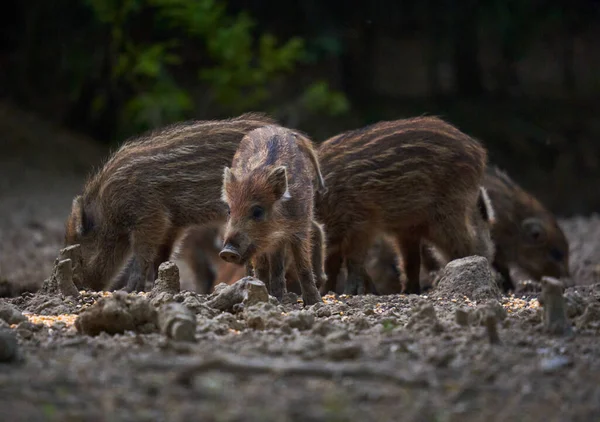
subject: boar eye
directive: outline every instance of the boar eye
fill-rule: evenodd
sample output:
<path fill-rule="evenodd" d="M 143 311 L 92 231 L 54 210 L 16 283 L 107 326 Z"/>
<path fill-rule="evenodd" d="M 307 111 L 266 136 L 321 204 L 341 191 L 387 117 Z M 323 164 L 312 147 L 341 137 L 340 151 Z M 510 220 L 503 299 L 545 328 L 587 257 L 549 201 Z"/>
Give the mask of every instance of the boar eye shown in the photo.
<path fill-rule="evenodd" d="M 251 212 L 252 219 L 259 221 L 264 219 L 265 217 L 265 211 L 263 207 L 259 206 L 256 206 L 252 207 Z"/>
<path fill-rule="evenodd" d="M 555 248 L 552 248 L 550 251 L 550 255 L 553 260 L 558 262 L 563 260 L 564 254 L 559 250 Z"/>
<path fill-rule="evenodd" d="M 230 207 L 227 205 L 225 206 L 226 210 L 227 217 L 229 217 L 231 212 Z"/>

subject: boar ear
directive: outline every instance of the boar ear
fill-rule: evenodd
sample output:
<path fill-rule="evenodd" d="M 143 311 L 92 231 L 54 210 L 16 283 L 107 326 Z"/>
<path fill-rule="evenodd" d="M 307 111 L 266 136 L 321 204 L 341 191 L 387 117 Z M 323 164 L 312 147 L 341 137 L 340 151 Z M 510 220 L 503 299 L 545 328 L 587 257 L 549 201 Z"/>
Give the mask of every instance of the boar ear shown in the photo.
<path fill-rule="evenodd" d="M 288 188 L 287 177 L 287 171 L 285 166 L 279 166 L 272 170 L 268 176 L 268 180 L 269 184 L 273 187 L 275 196 L 277 200 L 286 200 L 291 198 Z"/>
<path fill-rule="evenodd" d="M 74 198 L 72 205 L 72 213 L 75 224 L 75 230 L 80 236 L 88 233 L 92 230 L 94 225 L 93 220 L 89 214 L 85 209 L 82 196 L 79 195 Z"/>
<path fill-rule="evenodd" d="M 231 184 L 233 182 L 235 182 L 235 177 L 230 168 L 229 167 L 225 167 L 224 169 L 223 178 L 222 190 L 221 195 L 221 199 L 225 202 L 227 202 L 227 186 Z"/>

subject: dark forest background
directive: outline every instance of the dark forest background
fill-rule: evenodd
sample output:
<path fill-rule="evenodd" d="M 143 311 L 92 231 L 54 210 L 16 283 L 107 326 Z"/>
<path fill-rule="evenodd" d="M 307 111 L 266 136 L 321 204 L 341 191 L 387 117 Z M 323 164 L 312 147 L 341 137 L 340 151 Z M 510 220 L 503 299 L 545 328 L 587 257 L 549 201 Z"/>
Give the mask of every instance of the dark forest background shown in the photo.
<path fill-rule="evenodd" d="M 600 209 L 600 6 L 599 0 L 379 0 L 361 2 L 305 0 L 297 2 L 245 0 L 30 0 L 5 4 L 0 21 L 0 96 L 67 128 L 87 134 L 101 143 L 114 145 L 145 130 L 179 120 L 221 118 L 252 110 L 269 111 L 284 124 L 308 132 L 317 143 L 336 133 L 382 120 L 429 114 L 441 116 L 487 144 L 491 160 L 560 215 L 595 212 Z"/>

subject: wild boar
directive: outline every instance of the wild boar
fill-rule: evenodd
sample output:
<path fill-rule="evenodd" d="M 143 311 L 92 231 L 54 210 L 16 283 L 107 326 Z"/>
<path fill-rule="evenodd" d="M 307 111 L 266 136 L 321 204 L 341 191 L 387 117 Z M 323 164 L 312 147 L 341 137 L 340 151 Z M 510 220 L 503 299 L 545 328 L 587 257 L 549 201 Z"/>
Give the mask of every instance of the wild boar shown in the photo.
<path fill-rule="evenodd" d="M 489 227 L 493 219 L 493 208 L 481 186 L 488 153 L 479 142 L 448 123 L 436 117 L 419 117 L 410 119 L 382 122 L 360 129 L 340 134 L 322 143 L 318 149 L 319 160 L 328 190 L 316 199 L 317 220 L 325 225 L 328 248 L 326 262 L 327 283 L 321 292 L 326 292 L 333 289 L 342 265 L 347 269 L 345 292 L 349 294 L 363 293 L 372 282 L 365 268 L 365 257 L 377 234 L 394 236 L 401 254 L 406 280 L 402 288 L 405 293 L 420 293 L 419 275 L 421 266 L 420 248 L 422 241 L 432 242 L 449 260 L 476 254 L 492 260 L 494 252 Z"/>
<path fill-rule="evenodd" d="M 220 198 L 222 168 L 230 163 L 243 136 L 255 128 L 274 123 L 274 120 L 263 114 L 249 113 L 227 120 L 185 122 L 149 132 L 138 138 L 129 140 L 114 153 L 100 170 L 87 181 L 82 194 L 73 199 L 72 210 L 66 224 L 65 245 L 80 243 L 84 261 L 83 276 L 85 282 L 93 289 L 104 289 L 131 251 L 133 255 L 121 278 L 126 283 L 125 291 L 144 290 L 146 281 L 153 281 L 159 265 L 171 255 L 174 242 L 185 229 L 191 226 L 226 221 L 226 209 Z"/>
<path fill-rule="evenodd" d="M 318 179 L 320 172 L 318 160 L 305 135 L 272 124 L 252 131 L 243 138 L 230 167 L 225 167 L 223 175 L 222 200 L 228 205 L 229 217 L 226 226 L 224 244 L 220 257 L 227 262 L 246 265 L 250 263 L 254 270 L 255 276 L 267 284 L 271 294 L 281 300 L 285 291 L 285 276 L 286 252 L 288 248 L 297 274 L 305 307 L 322 301 L 316 286 L 312 266 L 312 255 L 311 234 L 313 223 L 314 192 L 313 181 L 315 173 Z M 321 180 L 322 192 L 326 192 Z"/>

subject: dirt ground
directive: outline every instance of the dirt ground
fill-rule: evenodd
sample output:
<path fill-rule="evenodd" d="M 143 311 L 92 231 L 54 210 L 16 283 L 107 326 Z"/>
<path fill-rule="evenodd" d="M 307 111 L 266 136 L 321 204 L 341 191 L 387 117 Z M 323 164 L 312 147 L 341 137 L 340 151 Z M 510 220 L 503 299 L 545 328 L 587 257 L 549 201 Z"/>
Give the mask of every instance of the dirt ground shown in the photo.
<path fill-rule="evenodd" d="M 576 286 L 566 290 L 568 316 L 573 328 L 572 336 L 560 337 L 544 332 L 538 295 L 468 300 L 469 291 L 433 292 L 425 296 L 403 295 L 346 297 L 325 296 L 325 304 L 306 309 L 292 296 L 282 305 L 265 305 L 235 313 L 218 311 L 207 304 L 208 296 L 185 292 L 174 298 L 194 308 L 197 323 L 196 343 L 175 342 L 156 332 L 90 336 L 81 334 L 74 327 L 75 318 L 107 293 L 83 292 L 79 299 L 28 293 L 12 299 L 0 299 L 0 308 L 10 302 L 18 311 L 14 320 L 2 324 L 18 338 L 18 360 L 0 364 L 0 409 L 5 421 L 188 421 L 358 421 L 377 420 L 444 421 L 516 420 L 525 421 L 579 421 L 600 420 L 600 230 L 599 215 L 560 220 L 571 246 L 571 266 Z M 73 197 L 80 189 L 86 173 L 107 153 L 88 140 L 66 133 L 8 105 L 0 103 L 0 290 L 18 293 L 36 289 L 49 274 L 62 242 L 63 226 Z M 491 345 L 486 327 L 479 321 L 483 309 L 495 309 L 500 342 Z M 192 289 L 187 268 L 180 264 L 183 288 Z"/>

